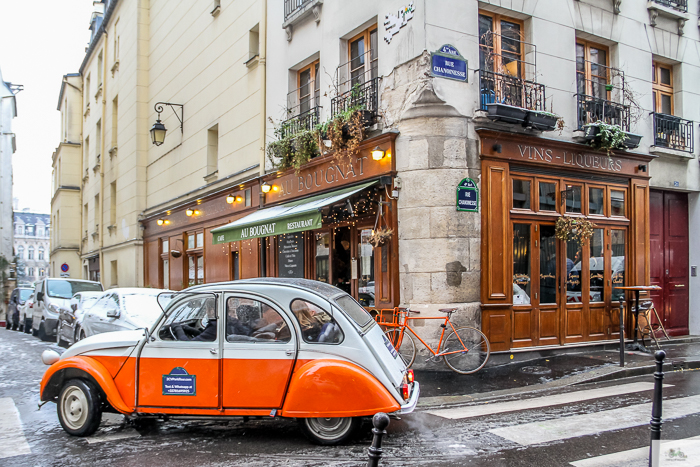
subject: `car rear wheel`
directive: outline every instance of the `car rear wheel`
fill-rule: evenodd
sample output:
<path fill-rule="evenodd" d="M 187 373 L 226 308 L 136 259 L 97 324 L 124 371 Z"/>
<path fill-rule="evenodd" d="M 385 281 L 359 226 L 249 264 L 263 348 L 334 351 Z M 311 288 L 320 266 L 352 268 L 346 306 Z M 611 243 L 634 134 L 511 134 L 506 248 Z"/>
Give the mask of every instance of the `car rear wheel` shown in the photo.
<path fill-rule="evenodd" d="M 351 438 L 361 425 L 361 418 L 347 418 L 303 418 L 298 420 L 302 430 L 309 440 L 316 444 L 323 445 L 335 445 L 343 442 Z"/>
<path fill-rule="evenodd" d="M 69 434 L 73 436 L 88 436 L 94 433 L 98 428 L 101 421 L 101 407 L 99 394 L 92 383 L 84 380 L 74 379 L 67 382 L 62 389 L 58 399 L 57 409 L 59 420 L 64 430 Z"/>
<path fill-rule="evenodd" d="M 41 322 L 43 323 L 40 323 L 38 333 L 38 337 L 43 341 L 49 341 L 50 339 L 49 335 L 46 332 L 45 327 L 45 323 Z"/>
<path fill-rule="evenodd" d="M 25 318 L 24 329 L 24 333 L 28 334 L 32 333 L 31 321 L 27 318 Z"/>

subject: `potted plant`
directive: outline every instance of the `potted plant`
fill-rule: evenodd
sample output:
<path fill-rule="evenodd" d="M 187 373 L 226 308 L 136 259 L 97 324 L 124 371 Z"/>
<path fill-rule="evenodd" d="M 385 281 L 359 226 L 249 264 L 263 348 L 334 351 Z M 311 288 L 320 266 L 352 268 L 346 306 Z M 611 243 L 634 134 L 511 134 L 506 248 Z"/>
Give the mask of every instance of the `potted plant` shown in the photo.
<path fill-rule="evenodd" d="M 486 106 L 488 110 L 488 117 L 493 120 L 509 123 L 521 124 L 524 122 L 528 112 L 527 109 L 522 108 L 500 103 L 487 103 Z"/>
<path fill-rule="evenodd" d="M 371 235 L 369 239 L 369 243 L 375 247 L 380 247 L 387 243 L 390 240 L 393 233 L 393 230 L 389 228 L 384 228 L 380 227 L 373 230 Z"/>
<path fill-rule="evenodd" d="M 555 129 L 560 116 L 550 112 L 533 110 L 528 110 L 523 126 L 542 131 L 551 131 Z"/>
<path fill-rule="evenodd" d="M 618 125 L 608 124 L 599 120 L 598 122 L 583 126 L 584 138 L 589 146 L 595 149 L 611 151 L 617 149 L 630 149 L 638 147 L 642 137 L 643 136 L 632 133 L 626 132 Z"/>

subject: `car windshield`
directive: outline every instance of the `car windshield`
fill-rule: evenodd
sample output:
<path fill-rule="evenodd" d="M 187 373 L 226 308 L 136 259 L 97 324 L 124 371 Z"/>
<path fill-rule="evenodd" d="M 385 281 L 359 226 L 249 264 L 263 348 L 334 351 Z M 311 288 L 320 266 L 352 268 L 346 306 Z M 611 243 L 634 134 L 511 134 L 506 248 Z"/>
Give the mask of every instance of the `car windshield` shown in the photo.
<path fill-rule="evenodd" d="M 94 296 L 96 297 L 89 296 L 91 297 L 85 297 L 81 302 L 80 308 L 84 310 L 86 310 L 93 306 L 96 302 L 98 300 L 99 296 Z"/>
<path fill-rule="evenodd" d="M 124 296 L 124 306 L 129 316 L 130 316 L 142 322 L 150 327 L 153 325 L 160 315 L 161 311 L 156 295 L 147 295 L 133 294 Z"/>
<path fill-rule="evenodd" d="M 20 290 L 20 301 L 25 301 L 32 295 L 33 291 L 34 290 L 28 289 L 22 289 L 24 290 Z"/>
<path fill-rule="evenodd" d="M 95 291 L 103 291 L 101 283 L 91 282 L 77 282 L 62 280 L 49 280 L 47 283 L 47 293 L 49 297 L 69 299 L 76 293 L 86 291 L 94 292 Z"/>
<path fill-rule="evenodd" d="M 349 295 L 345 295 L 337 298 L 335 301 L 338 306 L 360 327 L 364 327 L 372 320 L 372 316 Z"/>

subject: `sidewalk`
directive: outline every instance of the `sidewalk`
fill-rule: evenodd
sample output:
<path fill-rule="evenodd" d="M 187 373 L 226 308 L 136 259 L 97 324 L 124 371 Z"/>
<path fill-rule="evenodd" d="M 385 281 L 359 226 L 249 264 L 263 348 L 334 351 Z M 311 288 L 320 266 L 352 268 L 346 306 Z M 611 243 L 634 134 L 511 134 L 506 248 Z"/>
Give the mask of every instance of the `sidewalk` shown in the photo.
<path fill-rule="evenodd" d="M 416 379 L 421 385 L 421 397 L 418 404 L 419 409 L 462 405 L 479 400 L 563 387 L 584 383 L 604 381 L 653 373 L 655 369 L 654 355 L 640 352 L 625 351 L 625 368 L 619 367 L 619 348 L 581 347 L 562 350 L 556 355 L 544 357 L 533 355 L 533 359 L 520 355 L 514 355 L 514 362 L 487 367 L 473 375 L 461 375 L 448 371 L 437 371 L 415 370 Z M 662 348 L 666 353 L 664 372 L 700 369 L 700 338 L 692 336 L 685 338 L 662 342 Z"/>

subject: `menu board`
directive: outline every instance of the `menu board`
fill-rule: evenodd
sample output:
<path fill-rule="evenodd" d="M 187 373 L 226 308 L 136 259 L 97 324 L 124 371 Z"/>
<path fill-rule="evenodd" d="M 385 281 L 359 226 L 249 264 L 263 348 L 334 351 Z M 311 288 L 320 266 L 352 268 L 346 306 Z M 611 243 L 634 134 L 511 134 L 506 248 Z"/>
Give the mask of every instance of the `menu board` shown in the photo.
<path fill-rule="evenodd" d="M 290 234 L 283 234 L 278 236 L 278 257 L 279 277 L 304 278 L 304 246 L 302 233 L 292 233 Z"/>

